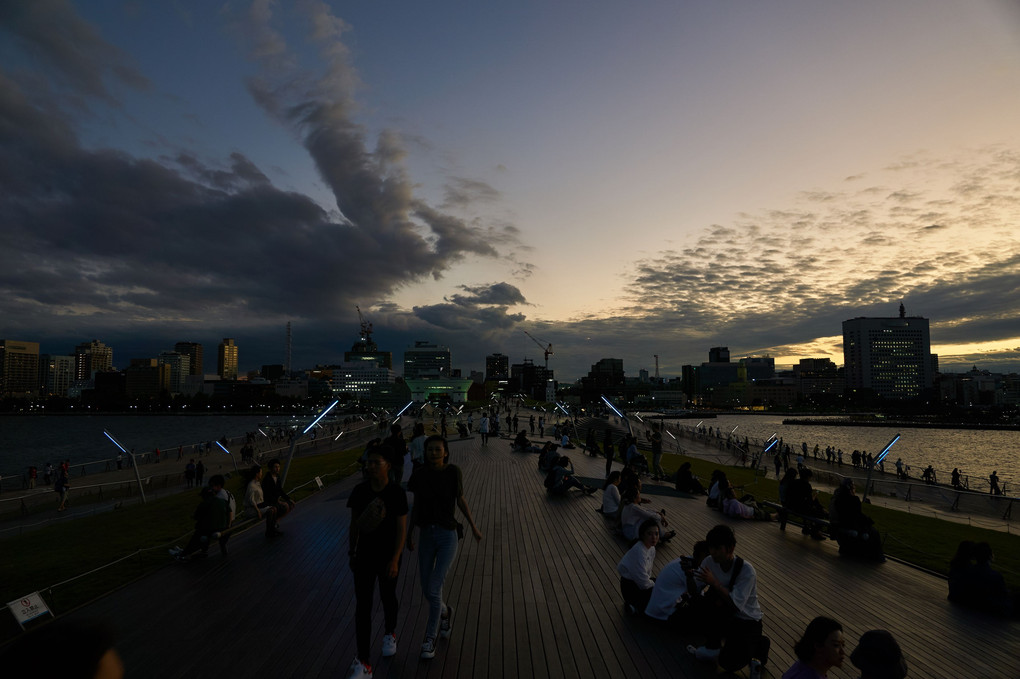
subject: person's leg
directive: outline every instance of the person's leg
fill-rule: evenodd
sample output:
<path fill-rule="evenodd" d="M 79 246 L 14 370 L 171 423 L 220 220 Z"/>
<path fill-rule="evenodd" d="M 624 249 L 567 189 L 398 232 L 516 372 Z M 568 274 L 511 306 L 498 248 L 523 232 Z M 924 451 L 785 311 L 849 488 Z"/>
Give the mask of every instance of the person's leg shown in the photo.
<path fill-rule="evenodd" d="M 654 472 L 658 477 L 662 478 L 666 478 L 666 473 L 661 465 L 662 454 L 656 454 L 653 459 Z"/>
<path fill-rule="evenodd" d="M 391 578 L 383 572 L 379 577 L 379 591 L 384 613 L 384 634 L 394 634 L 398 615 L 399 605 L 396 595 L 397 577 Z M 387 565 L 383 564 L 381 567 L 385 569 Z"/>
<path fill-rule="evenodd" d="M 613 460 L 611 452 L 609 448 L 607 448 L 606 457 L 606 471 L 605 475 L 607 479 L 611 473 L 612 469 L 612 464 Z"/>
<path fill-rule="evenodd" d="M 355 628 L 358 659 L 365 664 L 370 664 L 371 616 L 374 586 L 377 575 L 377 569 L 373 564 L 355 560 L 353 572 L 356 602 L 355 613 Z M 379 578 L 381 583 L 387 578 Z"/>
<path fill-rule="evenodd" d="M 429 615 L 425 635 L 427 639 L 436 639 L 441 619 L 446 609 L 443 600 L 443 591 L 446 575 L 456 555 L 458 544 L 457 531 L 433 527 L 434 555 L 434 562 L 427 580 L 423 578 L 422 584 L 429 604 Z"/>
<path fill-rule="evenodd" d="M 748 665 L 757 652 L 762 632 L 762 621 L 751 621 L 733 617 L 730 621 L 725 632 L 726 641 L 719 656 L 719 664 L 722 669 L 732 672 L 736 671 Z"/>

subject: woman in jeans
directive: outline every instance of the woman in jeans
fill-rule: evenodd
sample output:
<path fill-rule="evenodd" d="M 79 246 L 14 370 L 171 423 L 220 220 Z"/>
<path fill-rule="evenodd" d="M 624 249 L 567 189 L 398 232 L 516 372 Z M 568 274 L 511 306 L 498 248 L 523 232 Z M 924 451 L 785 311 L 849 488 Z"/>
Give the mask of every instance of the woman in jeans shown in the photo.
<path fill-rule="evenodd" d="M 422 591 L 429 605 L 429 615 L 421 656 L 424 660 L 435 657 L 437 633 L 448 639 L 452 630 L 452 608 L 443 603 L 443 587 L 446 575 L 456 554 L 458 541 L 457 522 L 454 516 L 454 506 L 458 506 L 470 525 L 475 539 L 479 541 L 484 537 L 476 526 L 463 494 L 462 474 L 458 467 L 448 464 L 449 454 L 446 440 L 441 436 L 430 436 L 425 443 L 425 465 L 413 472 L 408 484 L 408 490 L 414 494 L 410 528 L 407 538 L 408 550 L 415 550 L 414 531 L 416 527 L 421 531 L 419 555 L 419 563 Z"/>

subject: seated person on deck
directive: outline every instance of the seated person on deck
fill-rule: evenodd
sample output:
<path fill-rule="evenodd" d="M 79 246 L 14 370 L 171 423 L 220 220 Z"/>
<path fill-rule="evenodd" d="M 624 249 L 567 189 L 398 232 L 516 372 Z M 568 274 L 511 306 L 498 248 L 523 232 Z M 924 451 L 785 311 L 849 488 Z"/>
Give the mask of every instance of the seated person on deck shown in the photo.
<path fill-rule="evenodd" d="M 659 541 L 659 526 L 655 519 L 649 518 L 642 522 L 639 529 L 640 540 L 631 547 L 618 564 L 617 569 L 621 577 L 621 592 L 629 613 L 644 612 L 653 591 L 652 569 L 655 555 L 655 546 Z"/>

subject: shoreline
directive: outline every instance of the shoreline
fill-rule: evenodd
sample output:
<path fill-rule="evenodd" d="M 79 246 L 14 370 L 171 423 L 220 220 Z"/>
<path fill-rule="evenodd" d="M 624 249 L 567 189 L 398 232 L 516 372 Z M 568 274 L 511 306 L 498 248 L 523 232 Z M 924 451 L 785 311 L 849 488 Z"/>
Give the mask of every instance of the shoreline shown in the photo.
<path fill-rule="evenodd" d="M 899 420 L 877 420 L 827 419 L 821 417 L 810 419 L 804 419 L 790 418 L 781 420 L 783 425 L 807 426 L 836 426 L 859 427 L 896 428 L 943 429 L 989 431 L 1020 431 L 1020 424 L 959 423 L 919 422 Z"/>

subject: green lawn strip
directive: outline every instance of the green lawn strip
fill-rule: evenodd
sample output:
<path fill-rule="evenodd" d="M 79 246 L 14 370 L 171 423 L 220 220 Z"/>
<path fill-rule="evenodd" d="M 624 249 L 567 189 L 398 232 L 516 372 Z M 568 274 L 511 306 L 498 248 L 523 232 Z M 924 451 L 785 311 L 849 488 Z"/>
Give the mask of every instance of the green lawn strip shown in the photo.
<path fill-rule="evenodd" d="M 144 505 L 136 505 L 45 527 L 0 541 L 0 605 L 39 590 L 50 607 L 57 613 L 66 612 L 168 563 L 167 548 L 188 539 L 194 524 L 192 515 L 199 502 L 198 491 L 188 491 L 153 500 Z M 318 475 L 326 486 L 358 470 L 356 462 L 362 450 L 358 448 L 295 459 L 289 471 L 287 488 L 305 485 L 291 494 L 298 501 L 319 489 L 313 480 Z M 237 474 L 227 481 L 227 487 L 236 499 L 239 513 L 243 510 L 244 480 Z M 0 616 L 0 642 L 18 631 L 11 616 Z M 123 561 L 65 584 L 61 583 L 123 558 L 128 557 Z"/>
<path fill-rule="evenodd" d="M 1002 532 L 905 512 L 896 509 L 865 504 L 864 512 L 873 519 L 883 538 L 886 554 L 943 575 L 948 575 L 948 564 L 961 541 L 989 542 L 995 555 L 993 567 L 1002 573 L 1010 590 L 1020 590 L 1020 537 Z M 692 469 L 706 488 L 713 469 L 723 468 L 731 484 L 743 487 L 743 492 L 753 494 L 756 499 L 778 502 L 778 481 L 772 478 L 755 477 L 754 471 L 748 468 L 722 465 L 697 458 L 675 455 L 666 455 L 663 460 L 665 469 L 672 474 L 685 460 L 691 462 Z M 819 499 L 826 508 L 831 500 L 831 494 L 820 492 Z M 666 462 L 675 463 L 674 467 L 667 466 Z"/>

